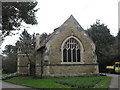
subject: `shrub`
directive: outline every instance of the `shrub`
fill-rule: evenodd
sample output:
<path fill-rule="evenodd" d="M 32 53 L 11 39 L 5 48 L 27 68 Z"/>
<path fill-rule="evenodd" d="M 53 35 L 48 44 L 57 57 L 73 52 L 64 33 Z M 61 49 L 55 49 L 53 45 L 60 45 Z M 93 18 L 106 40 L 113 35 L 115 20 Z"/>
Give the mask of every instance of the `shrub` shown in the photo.
<path fill-rule="evenodd" d="M 11 78 L 19 76 L 16 74 L 18 73 L 13 73 L 9 74 L 2 74 L 2 80 L 10 79 Z"/>

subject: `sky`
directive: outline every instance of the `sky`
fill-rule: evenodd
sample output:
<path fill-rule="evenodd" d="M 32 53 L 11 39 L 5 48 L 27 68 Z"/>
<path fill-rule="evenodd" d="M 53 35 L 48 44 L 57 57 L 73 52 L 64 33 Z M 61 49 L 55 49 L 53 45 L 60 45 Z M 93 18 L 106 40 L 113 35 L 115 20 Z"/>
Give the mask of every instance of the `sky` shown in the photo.
<path fill-rule="evenodd" d="M 62 25 L 70 16 L 72 14 L 74 17 L 82 27 L 85 31 L 88 28 L 90 28 L 90 24 L 91 25 L 96 22 L 96 19 L 99 19 L 100 21 L 100 23 L 104 23 L 110 29 L 110 33 L 115 36 L 117 35 L 118 29 L 118 4 L 119 0 L 37 0 L 38 2 L 38 4 L 36 8 L 40 8 L 38 12 L 36 14 L 38 22 L 38 25 L 30 26 L 32 25 L 26 25 L 23 23 L 27 28 L 29 33 L 31 34 L 35 32 L 35 33 L 39 33 L 41 34 L 45 32 L 48 33 L 52 33 L 54 29 Z M 6 39 L 2 45 L 2 49 L 4 49 L 5 45 L 11 44 L 14 45 L 14 44 L 18 39 L 19 35 L 17 34 L 18 35 L 6 37 L 5 39 Z M 21 32 L 20 30 L 19 32 Z"/>

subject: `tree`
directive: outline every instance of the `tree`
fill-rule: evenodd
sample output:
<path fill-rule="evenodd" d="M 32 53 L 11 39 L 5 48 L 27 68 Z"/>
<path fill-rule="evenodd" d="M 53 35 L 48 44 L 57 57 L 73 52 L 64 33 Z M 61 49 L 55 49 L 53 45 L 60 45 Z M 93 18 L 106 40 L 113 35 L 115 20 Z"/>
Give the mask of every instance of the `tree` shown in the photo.
<path fill-rule="evenodd" d="M 117 40 L 118 40 L 118 54 L 119 54 L 119 57 L 120 57 L 120 28 L 117 36 Z M 120 58 L 119 59 L 120 59 Z"/>
<path fill-rule="evenodd" d="M 35 12 L 39 11 L 38 10 L 38 9 L 35 10 L 34 8 L 36 7 L 37 3 L 38 2 L 35 1 L 31 2 L 2 2 L 2 35 L 3 33 L 5 37 L 6 36 L 10 34 L 12 30 L 20 30 L 21 26 L 22 26 L 21 23 L 24 22 L 27 24 L 31 24 L 32 25 L 37 24 L 36 15 L 35 17 Z"/>
<path fill-rule="evenodd" d="M 17 46 L 20 48 L 22 53 L 25 54 L 28 59 L 28 60 L 30 64 L 30 74 L 31 76 L 35 76 L 35 68 L 36 54 L 37 53 L 35 47 L 36 42 L 35 41 L 35 34 L 31 35 L 25 30 L 22 32 L 22 35 L 21 33 L 19 38 L 20 40 L 21 41 L 17 42 Z M 40 43 L 43 43 L 47 37 L 48 36 L 47 33 L 44 33 L 40 35 Z M 43 60 L 39 61 L 41 62 L 41 72 L 43 72 L 43 70 L 44 65 Z M 42 55 L 43 53 L 43 51 L 41 50 Z M 40 75 L 42 76 L 43 73 Z"/>
<path fill-rule="evenodd" d="M 48 34 L 46 33 L 42 33 L 40 36 L 40 41 L 42 42 L 47 38 Z"/>
<path fill-rule="evenodd" d="M 17 53 L 17 52 L 16 48 L 17 50 L 16 46 L 10 45 L 6 45 L 5 47 L 5 51 L 4 49 L 3 54 L 8 55 L 6 56 L 13 54 L 13 53 Z"/>
<path fill-rule="evenodd" d="M 2 43 L 3 41 L 3 37 L 1 32 L 0 35 L 0 50 L 1 48 Z"/>
<path fill-rule="evenodd" d="M 116 39 L 114 44 L 115 48 L 114 49 L 117 53 L 116 54 L 116 58 L 115 56 L 116 61 L 120 61 L 120 28 L 116 37 Z"/>
<path fill-rule="evenodd" d="M 22 35 L 21 33 L 19 39 L 21 40 L 17 42 L 17 46 L 21 49 L 21 53 L 25 54 L 28 59 L 30 66 L 30 75 L 33 75 L 34 77 L 35 71 L 35 58 L 36 58 L 35 54 L 36 56 L 35 51 L 35 34 L 31 35 L 25 30 L 22 32 Z"/>
<path fill-rule="evenodd" d="M 5 47 L 5 51 L 4 49 L 3 54 L 7 55 L 6 56 L 5 60 L 2 61 L 3 74 L 4 73 L 12 73 L 17 71 L 17 47 L 12 45 L 6 45 Z"/>
<path fill-rule="evenodd" d="M 40 45 L 43 45 L 42 49 L 41 47 L 39 54 L 40 52 L 40 59 L 41 57 L 40 62 L 40 66 L 41 70 L 40 68 L 41 72 L 40 76 L 41 80 L 43 77 L 43 73 L 44 73 L 43 69 L 46 63 L 45 63 L 43 59 L 44 59 L 43 55 L 44 53 L 44 49 L 45 51 L 44 45 L 46 41 L 46 39 L 48 36 L 48 34 L 46 33 L 42 33 L 39 38 L 39 41 Z"/>
<path fill-rule="evenodd" d="M 110 33 L 109 29 L 104 24 L 100 24 L 100 21 L 97 20 L 95 24 L 91 25 L 92 26 L 88 29 L 87 29 L 86 33 L 87 32 L 94 42 L 96 46 L 96 53 L 98 58 L 98 62 L 100 67 L 100 72 L 104 70 L 105 70 L 105 66 L 109 64 L 112 64 L 114 61 L 114 51 L 113 47 L 114 49 L 113 45 L 115 41 L 115 39 Z"/>

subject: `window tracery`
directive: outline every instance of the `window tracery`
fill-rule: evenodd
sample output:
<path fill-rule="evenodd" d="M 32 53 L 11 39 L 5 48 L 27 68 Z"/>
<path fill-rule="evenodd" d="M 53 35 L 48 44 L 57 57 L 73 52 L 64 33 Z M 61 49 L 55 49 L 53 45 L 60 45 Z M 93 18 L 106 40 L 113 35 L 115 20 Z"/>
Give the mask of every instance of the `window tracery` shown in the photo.
<path fill-rule="evenodd" d="M 80 52 L 80 44 L 75 38 L 71 38 L 69 39 L 64 43 L 63 47 L 62 51 L 63 49 L 62 53 L 63 51 L 63 62 L 80 62 L 81 61 L 80 58 L 81 60 L 80 55 L 81 57 Z"/>

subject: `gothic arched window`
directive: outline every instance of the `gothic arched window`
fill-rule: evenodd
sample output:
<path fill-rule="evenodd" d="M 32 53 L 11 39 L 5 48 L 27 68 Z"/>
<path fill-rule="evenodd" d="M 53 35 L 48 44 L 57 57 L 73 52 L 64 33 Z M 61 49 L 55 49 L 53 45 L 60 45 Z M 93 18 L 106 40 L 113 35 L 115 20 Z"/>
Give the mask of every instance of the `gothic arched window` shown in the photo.
<path fill-rule="evenodd" d="M 66 41 L 63 43 L 62 48 L 62 52 L 63 56 L 62 54 L 63 58 L 63 62 L 81 62 L 81 57 L 80 53 L 81 55 L 80 51 L 81 53 L 80 48 L 80 43 L 79 43 L 77 39 L 76 41 L 76 39 L 72 37 L 73 38 L 70 38 Z"/>

